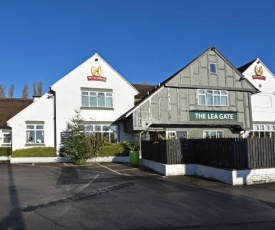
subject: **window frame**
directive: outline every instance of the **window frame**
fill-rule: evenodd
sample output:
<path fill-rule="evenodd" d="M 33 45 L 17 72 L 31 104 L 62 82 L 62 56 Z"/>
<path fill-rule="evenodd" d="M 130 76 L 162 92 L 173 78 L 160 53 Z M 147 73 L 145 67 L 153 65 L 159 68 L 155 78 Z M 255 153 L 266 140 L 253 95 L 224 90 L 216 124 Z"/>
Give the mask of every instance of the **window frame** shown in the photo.
<path fill-rule="evenodd" d="M 209 139 L 214 138 L 224 138 L 224 131 L 222 130 L 203 130 L 203 137 L 204 139 L 211 138 Z M 206 136 L 206 132 L 212 133 L 215 132 L 215 133 L 214 137 L 212 137 Z M 222 134 L 221 137 L 220 135 L 221 133 Z M 220 134 L 218 135 L 218 134 L 219 132 Z M 216 137 L 218 136 L 220 137 Z"/>
<path fill-rule="evenodd" d="M 209 65 L 209 73 L 212 74 L 217 74 L 217 64 L 214 62 L 210 62 Z M 211 66 L 214 66 L 214 73 L 212 70 Z"/>
<path fill-rule="evenodd" d="M 26 144 L 29 145 L 44 145 L 45 143 L 45 129 L 44 122 L 42 125 L 39 121 L 38 123 L 26 123 Z M 34 133 L 34 137 L 30 136 L 31 134 L 32 131 Z M 38 132 L 41 132 L 40 136 L 39 134 L 38 136 Z M 38 126 L 40 126 L 43 128 L 38 128 Z M 30 126 L 33 126 L 33 128 L 30 128 Z M 40 139 L 41 135 L 43 137 Z"/>
<path fill-rule="evenodd" d="M 227 90 L 221 90 L 203 89 L 198 89 L 197 91 L 197 95 L 198 105 L 209 106 L 219 106 L 228 107 L 229 105 L 229 95 Z M 215 104 L 216 100 L 220 102 Z M 222 103 L 224 101 L 227 103 Z M 202 92 L 203 90 L 203 94 Z"/>
<path fill-rule="evenodd" d="M 104 91 L 100 90 L 81 90 L 81 107 L 86 108 L 92 108 L 113 109 L 114 107 L 113 92 L 109 90 Z"/>

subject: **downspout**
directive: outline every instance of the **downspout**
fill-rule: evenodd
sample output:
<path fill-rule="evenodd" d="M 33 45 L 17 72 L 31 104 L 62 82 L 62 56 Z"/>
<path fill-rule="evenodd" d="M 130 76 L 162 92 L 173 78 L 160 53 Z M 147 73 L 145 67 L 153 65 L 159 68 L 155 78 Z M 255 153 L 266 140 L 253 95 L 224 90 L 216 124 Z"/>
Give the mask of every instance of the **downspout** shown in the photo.
<path fill-rule="evenodd" d="M 52 94 L 54 98 L 54 115 L 53 119 L 54 125 L 54 147 L 56 150 L 57 153 L 57 142 L 56 127 L 57 127 L 56 122 L 56 93 L 55 91 L 51 89 L 51 88 L 50 86 L 50 91 Z"/>
<path fill-rule="evenodd" d="M 141 144 L 141 140 L 142 134 L 148 131 L 150 127 L 153 123 L 149 123 L 146 127 L 145 130 L 140 132 L 139 140 L 140 148 L 140 157 L 142 157 L 142 151 Z"/>

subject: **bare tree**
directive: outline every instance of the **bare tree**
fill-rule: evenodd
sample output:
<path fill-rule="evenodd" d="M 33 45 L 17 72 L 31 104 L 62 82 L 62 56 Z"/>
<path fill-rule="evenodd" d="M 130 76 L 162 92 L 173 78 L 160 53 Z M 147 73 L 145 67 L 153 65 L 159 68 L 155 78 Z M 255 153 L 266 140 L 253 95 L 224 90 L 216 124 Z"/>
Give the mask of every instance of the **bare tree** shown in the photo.
<path fill-rule="evenodd" d="M 33 96 L 42 96 L 42 82 L 40 81 L 38 82 L 34 82 L 33 85 Z"/>
<path fill-rule="evenodd" d="M 5 90 L 5 86 L 1 84 L 0 85 L 0 98 L 5 98 L 6 91 Z"/>
<path fill-rule="evenodd" d="M 38 96 L 37 89 L 37 82 L 34 82 L 33 85 L 33 96 Z"/>
<path fill-rule="evenodd" d="M 37 83 L 37 90 L 38 96 L 42 96 L 42 92 L 43 94 L 42 90 L 43 92 L 42 82 L 40 81 L 38 82 Z"/>
<path fill-rule="evenodd" d="M 29 88 L 27 84 L 26 83 L 23 87 L 22 94 L 21 98 L 26 99 L 30 98 L 29 97 Z"/>
<path fill-rule="evenodd" d="M 14 90 L 15 88 L 14 84 L 12 84 L 9 89 L 8 96 L 9 98 L 13 98 L 14 94 Z"/>

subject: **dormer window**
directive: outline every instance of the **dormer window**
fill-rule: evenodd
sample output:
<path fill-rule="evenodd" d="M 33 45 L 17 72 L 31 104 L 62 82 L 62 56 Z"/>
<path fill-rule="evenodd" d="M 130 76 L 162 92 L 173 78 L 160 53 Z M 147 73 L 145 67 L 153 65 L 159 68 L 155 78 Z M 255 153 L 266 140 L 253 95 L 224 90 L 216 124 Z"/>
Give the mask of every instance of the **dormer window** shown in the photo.
<path fill-rule="evenodd" d="M 209 65 L 210 73 L 212 74 L 216 74 L 217 72 L 216 67 L 216 63 L 210 63 Z"/>

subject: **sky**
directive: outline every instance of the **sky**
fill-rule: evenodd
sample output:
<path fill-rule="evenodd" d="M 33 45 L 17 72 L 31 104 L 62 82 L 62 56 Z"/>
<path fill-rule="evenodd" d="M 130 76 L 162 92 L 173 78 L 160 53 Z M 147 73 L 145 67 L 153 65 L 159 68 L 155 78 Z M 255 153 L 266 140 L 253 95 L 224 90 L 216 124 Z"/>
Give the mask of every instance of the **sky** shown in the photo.
<path fill-rule="evenodd" d="M 24 84 L 28 84 L 31 96 L 34 82 L 42 82 L 44 94 L 48 91 L 50 86 L 93 55 L 97 53 L 130 83 L 144 83 L 156 85 L 168 78 L 201 54 L 211 46 L 215 46 L 235 67 L 239 67 L 259 57 L 271 72 L 275 73 L 275 0 L 269 0 L 155 0 L 13 0 L 0 0 L 0 83 L 6 87 L 6 95 L 11 84 L 15 84 L 15 92 L 14 97 L 21 97 Z"/>

